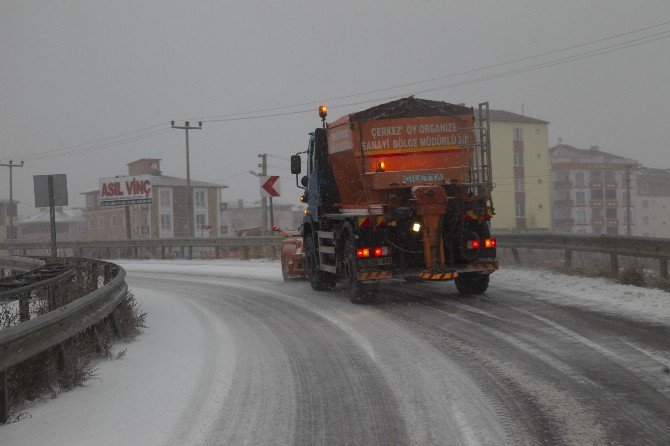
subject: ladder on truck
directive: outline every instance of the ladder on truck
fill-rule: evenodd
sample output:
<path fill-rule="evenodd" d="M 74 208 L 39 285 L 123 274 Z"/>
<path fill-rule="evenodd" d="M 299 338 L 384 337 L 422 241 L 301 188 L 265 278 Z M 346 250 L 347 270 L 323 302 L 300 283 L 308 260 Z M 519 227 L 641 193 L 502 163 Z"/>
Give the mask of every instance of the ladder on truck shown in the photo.
<path fill-rule="evenodd" d="M 476 141 L 472 155 L 470 171 L 471 180 L 474 193 L 480 196 L 485 196 L 493 207 L 491 193 L 493 188 L 491 155 L 490 134 L 489 102 L 479 103 L 476 119 L 475 128 Z"/>
<path fill-rule="evenodd" d="M 319 269 L 336 275 L 336 265 L 335 248 L 334 231 L 318 231 L 317 233 L 317 241 L 319 257 Z"/>

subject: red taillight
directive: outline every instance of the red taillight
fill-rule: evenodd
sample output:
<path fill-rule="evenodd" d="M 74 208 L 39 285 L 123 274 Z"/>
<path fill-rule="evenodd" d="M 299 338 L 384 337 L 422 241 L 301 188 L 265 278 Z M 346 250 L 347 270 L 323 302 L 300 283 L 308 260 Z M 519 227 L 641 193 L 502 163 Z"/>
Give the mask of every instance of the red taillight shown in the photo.
<path fill-rule="evenodd" d="M 389 254 L 389 247 L 374 247 L 372 248 L 361 248 L 357 249 L 357 257 L 359 258 L 380 257 L 385 256 Z"/>
<path fill-rule="evenodd" d="M 370 256 L 370 252 L 369 248 L 361 248 L 357 250 L 357 257 L 360 258 L 366 258 Z"/>
<path fill-rule="evenodd" d="M 495 248 L 496 246 L 496 240 L 495 238 L 491 238 L 489 239 L 477 240 L 473 240 L 467 241 L 465 245 L 467 249 L 480 249 L 480 247 L 487 248 Z"/>

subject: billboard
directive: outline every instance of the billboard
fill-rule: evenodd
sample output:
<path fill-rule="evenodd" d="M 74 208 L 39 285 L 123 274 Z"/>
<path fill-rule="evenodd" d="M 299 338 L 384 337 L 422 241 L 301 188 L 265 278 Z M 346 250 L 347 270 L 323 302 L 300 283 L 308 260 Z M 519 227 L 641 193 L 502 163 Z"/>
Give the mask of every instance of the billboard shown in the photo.
<path fill-rule="evenodd" d="M 152 203 L 152 190 L 151 175 L 137 175 L 139 176 L 106 178 L 99 180 L 99 197 L 101 206 L 111 206 L 141 204 L 148 204 Z"/>

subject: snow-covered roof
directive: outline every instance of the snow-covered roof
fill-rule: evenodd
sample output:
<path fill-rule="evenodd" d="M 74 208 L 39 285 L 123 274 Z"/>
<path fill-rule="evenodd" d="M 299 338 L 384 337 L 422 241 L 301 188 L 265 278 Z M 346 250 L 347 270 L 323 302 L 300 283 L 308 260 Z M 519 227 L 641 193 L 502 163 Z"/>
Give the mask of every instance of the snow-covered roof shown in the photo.
<path fill-rule="evenodd" d="M 522 123 L 548 124 L 548 121 L 541 120 L 524 115 L 522 115 L 503 110 L 498 110 L 491 109 L 489 112 L 489 120 L 492 122 L 499 122 Z"/>
<path fill-rule="evenodd" d="M 63 209 L 57 208 L 55 215 L 56 222 L 76 222 L 84 220 L 83 209 L 78 208 L 68 209 Z M 20 223 L 50 222 L 50 214 L 48 210 L 40 212 L 37 214 L 28 217 Z"/>
<path fill-rule="evenodd" d="M 565 144 L 560 144 L 550 148 L 551 157 L 572 157 L 595 158 L 602 158 L 603 162 L 623 162 L 633 164 L 637 164 L 637 161 L 632 159 L 602 151 L 599 148 L 595 149 L 581 149 Z"/>

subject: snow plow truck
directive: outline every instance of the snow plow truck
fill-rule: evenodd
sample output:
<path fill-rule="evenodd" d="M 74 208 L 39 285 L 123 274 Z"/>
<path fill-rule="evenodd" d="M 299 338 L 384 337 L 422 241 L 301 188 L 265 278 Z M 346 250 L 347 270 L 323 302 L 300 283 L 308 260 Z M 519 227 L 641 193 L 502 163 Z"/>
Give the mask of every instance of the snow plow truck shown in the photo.
<path fill-rule="evenodd" d="M 492 199 L 491 155 L 489 137 L 488 103 L 479 104 L 478 109 L 449 103 L 408 97 L 347 115 L 331 123 L 326 123 L 327 109 L 323 105 L 319 109 L 322 125 L 309 134 L 308 149 L 291 157 L 291 172 L 296 175 L 296 184 L 305 191 L 300 201 L 308 203 L 301 229 L 302 246 L 295 248 L 295 238 L 285 245 L 295 254 L 285 256 L 297 276 L 305 273 L 313 290 L 333 290 L 338 282 L 343 280 L 347 296 L 355 303 L 370 303 L 378 296 L 380 282 L 395 279 L 414 281 L 453 281 L 461 294 L 480 294 L 487 290 L 490 274 L 498 268 L 495 239 L 490 235 L 490 220 L 494 214 Z M 299 181 L 303 165 L 301 154 L 306 155 L 306 171 Z M 302 265 L 305 271 L 295 270 L 297 264 Z"/>

